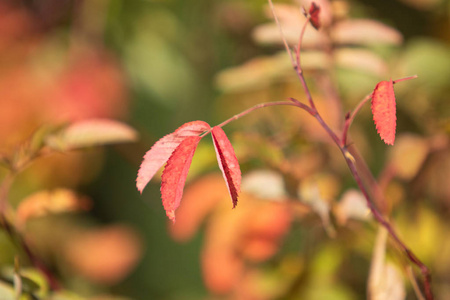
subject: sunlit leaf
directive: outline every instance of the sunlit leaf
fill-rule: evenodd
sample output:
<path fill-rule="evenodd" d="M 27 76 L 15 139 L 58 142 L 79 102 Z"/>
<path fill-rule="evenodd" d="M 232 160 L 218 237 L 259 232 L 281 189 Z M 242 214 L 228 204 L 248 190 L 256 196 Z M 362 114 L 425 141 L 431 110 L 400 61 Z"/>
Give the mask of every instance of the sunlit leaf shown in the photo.
<path fill-rule="evenodd" d="M 241 172 L 238 161 L 233 148 L 225 133 L 222 128 L 215 126 L 212 131 L 212 136 L 219 166 L 221 170 L 229 191 L 233 204 L 233 208 L 237 205 L 238 195 L 240 191 L 241 179 Z"/>
<path fill-rule="evenodd" d="M 199 136 L 191 136 L 184 139 L 177 147 L 168 160 L 162 175 L 161 190 L 162 202 L 167 216 L 173 221 L 175 221 L 175 211 L 180 204 L 186 179 L 193 156 L 197 146 L 202 137 Z"/>
<path fill-rule="evenodd" d="M 361 19 L 357 20 L 347 20 L 339 22 L 332 28 L 331 34 L 333 39 L 336 43 L 343 44 L 369 45 L 372 44 L 389 44 L 398 45 L 403 42 L 403 37 L 398 31 L 384 24 L 377 21 L 366 19 Z"/>
<path fill-rule="evenodd" d="M 73 149 L 110 144 L 129 142 L 135 141 L 138 136 L 137 132 L 129 126 L 121 122 L 108 119 L 89 119 L 76 122 L 70 125 L 57 135 L 51 136 L 47 139 L 47 144 L 51 147 L 59 149 Z"/>
<path fill-rule="evenodd" d="M 353 69 L 382 77 L 386 74 L 388 69 L 387 64 L 383 59 L 371 51 L 362 49 L 342 48 L 344 49 L 336 49 L 334 57 L 338 66 L 345 68 Z"/>
<path fill-rule="evenodd" d="M 335 215 L 338 223 L 341 225 L 345 225 L 349 219 L 361 220 L 361 221 L 370 219 L 371 217 L 370 211 L 367 206 L 365 198 L 361 192 L 353 189 L 352 189 L 345 192 L 342 196 L 338 204 L 334 208 Z"/>
<path fill-rule="evenodd" d="M 210 125 L 202 121 L 194 121 L 185 124 L 180 127 L 174 132 L 165 136 L 156 142 L 145 155 L 138 172 L 136 183 L 137 189 L 142 193 L 143 190 L 148 183 L 155 174 L 166 162 L 180 143 L 189 136 L 197 136 L 203 132 L 210 129 Z"/>
<path fill-rule="evenodd" d="M 286 196 L 287 193 L 284 186 L 284 182 L 281 174 L 274 171 L 268 170 L 257 170 L 246 174 L 242 179 L 242 191 L 249 193 L 259 198 L 266 199 L 281 199 Z"/>
<path fill-rule="evenodd" d="M 371 264 L 370 273 L 368 281 L 368 298 L 375 300 L 401 300 L 405 299 L 406 293 L 404 283 L 401 274 L 395 266 L 386 262 L 386 244 L 388 233 L 385 228 L 380 227 L 377 236 L 374 247 Z"/>
<path fill-rule="evenodd" d="M 430 148 L 427 140 L 416 135 L 408 134 L 403 134 L 397 138 L 396 147 L 391 148 L 390 157 L 390 163 L 394 169 L 395 174 L 399 177 L 406 180 L 410 180 L 416 175 L 426 158 Z"/>
<path fill-rule="evenodd" d="M 223 70 L 216 76 L 216 83 L 219 88 L 227 92 L 239 92 L 249 90 L 263 89 L 272 84 L 274 80 L 286 80 L 286 74 L 290 74 L 292 67 L 289 57 L 285 51 L 283 51 L 271 56 L 262 56 L 254 58 L 241 65 Z M 318 51 L 309 51 L 302 54 L 302 67 L 305 69 L 324 69 L 331 64 L 330 58 L 325 53 Z"/>
<path fill-rule="evenodd" d="M 373 117 L 374 122 L 376 126 L 378 133 L 383 141 L 388 145 L 392 145 L 394 144 L 396 129 L 396 102 L 393 85 L 393 81 L 392 80 L 388 81 L 382 81 L 378 83 L 373 92 L 372 97 L 371 106 Z"/>

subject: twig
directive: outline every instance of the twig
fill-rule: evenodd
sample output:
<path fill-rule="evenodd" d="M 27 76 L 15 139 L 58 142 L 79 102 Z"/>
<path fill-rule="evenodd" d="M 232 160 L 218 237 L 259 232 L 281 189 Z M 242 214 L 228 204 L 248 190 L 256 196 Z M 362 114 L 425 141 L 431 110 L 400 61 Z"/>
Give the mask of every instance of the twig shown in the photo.
<path fill-rule="evenodd" d="M 275 106 L 280 106 L 284 105 L 293 106 L 299 106 L 298 102 L 300 105 L 304 105 L 296 100 L 298 103 L 290 101 L 281 101 L 262 103 L 258 104 L 238 114 L 237 114 L 221 123 L 215 126 L 222 127 L 233 121 L 234 121 L 258 109 L 266 107 Z M 208 134 L 211 131 L 206 131 L 208 132 L 205 132 L 201 135 L 202 137 Z"/>
<path fill-rule="evenodd" d="M 272 14 L 274 17 L 274 19 L 280 32 L 280 35 L 283 41 L 284 45 L 285 48 L 291 60 L 291 62 L 294 66 L 295 64 L 294 56 L 292 54 L 292 52 L 286 39 L 279 21 L 277 15 L 276 15 L 274 6 L 272 2 L 272 0 L 268 0 L 269 5 L 272 12 Z"/>
<path fill-rule="evenodd" d="M 366 95 L 359 103 L 355 109 L 350 113 L 346 115 L 343 132 L 342 135 L 342 145 L 346 145 L 347 141 L 348 131 L 354 119 L 357 114 L 367 101 L 371 99 L 373 93 L 369 93 L 371 94 Z"/>
<path fill-rule="evenodd" d="M 353 119 L 351 114 L 347 119 L 348 124 L 344 130 L 345 134 L 340 140 L 334 132 L 323 119 L 317 110 L 305 80 L 301 66 L 297 63 L 292 63 L 293 66 L 297 73 L 310 105 L 307 112 L 314 116 L 316 119 L 325 130 L 341 151 L 353 177 L 364 196 L 366 200 L 366 203 L 375 219 L 380 224 L 386 229 L 397 245 L 413 264 L 420 268 L 422 275 L 424 278 L 424 287 L 427 300 L 431 300 L 434 299 L 431 289 L 431 273 L 425 264 L 421 262 L 409 248 L 405 245 L 389 222 L 384 217 L 379 211 L 373 202 L 364 184 L 363 183 L 356 167 L 355 160 L 343 142 L 345 136 L 345 142 L 347 139 L 347 133 L 352 119 Z M 305 110 L 304 105 L 300 106 L 298 100 L 294 105 Z M 397 82 L 414 78 L 416 77 L 414 76 L 394 81 Z M 361 106 L 370 99 L 366 97 L 360 106 Z M 304 30 L 303 29 L 299 39 L 303 39 Z M 271 0 L 268 0 L 272 8 L 273 13 L 274 12 Z M 292 56 L 290 49 L 288 54 Z M 297 49 L 298 53 L 300 57 L 299 49 Z M 284 36 L 282 41 L 285 41 Z M 298 57 L 298 62 L 301 62 Z M 278 26 L 281 25 L 277 22 Z M 280 32 L 282 33 L 281 27 Z"/>

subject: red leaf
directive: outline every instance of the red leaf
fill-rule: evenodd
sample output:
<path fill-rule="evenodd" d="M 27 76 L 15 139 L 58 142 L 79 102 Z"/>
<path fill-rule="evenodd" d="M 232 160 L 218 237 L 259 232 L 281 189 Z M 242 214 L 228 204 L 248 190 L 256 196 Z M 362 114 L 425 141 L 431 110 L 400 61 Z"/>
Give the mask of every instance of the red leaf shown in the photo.
<path fill-rule="evenodd" d="M 320 11 L 320 6 L 319 6 L 314 2 L 312 2 L 309 10 L 310 20 L 310 22 L 314 28 L 318 30 L 319 29 L 321 25 L 319 17 Z"/>
<path fill-rule="evenodd" d="M 222 128 L 217 126 L 212 128 L 212 136 L 219 166 L 222 172 L 224 178 L 226 182 L 233 204 L 233 209 L 237 204 L 238 198 L 238 194 L 240 190 L 241 180 L 241 173 L 238 161 L 235 154 L 234 150 L 231 144 Z"/>
<path fill-rule="evenodd" d="M 373 92 L 372 96 L 371 107 L 373 115 L 374 122 L 376 126 L 378 132 L 382 140 L 387 144 L 392 145 L 394 144 L 396 128 L 396 107 L 395 96 L 393 86 L 393 81 L 391 80 L 389 81 L 382 81 L 378 83 Z"/>
<path fill-rule="evenodd" d="M 175 222 L 175 211 L 180 204 L 187 175 L 194 153 L 201 138 L 200 136 L 191 136 L 184 139 L 173 152 L 166 165 L 162 175 L 161 192 L 163 205 L 167 215 L 171 220 Z"/>
<path fill-rule="evenodd" d="M 169 158 L 182 141 L 188 137 L 192 136 L 196 136 L 202 133 L 202 132 L 210 130 L 210 125 L 202 121 L 195 121 L 184 124 L 174 132 L 158 140 L 145 155 L 140 167 L 136 181 L 137 188 L 141 193 L 150 180 Z"/>

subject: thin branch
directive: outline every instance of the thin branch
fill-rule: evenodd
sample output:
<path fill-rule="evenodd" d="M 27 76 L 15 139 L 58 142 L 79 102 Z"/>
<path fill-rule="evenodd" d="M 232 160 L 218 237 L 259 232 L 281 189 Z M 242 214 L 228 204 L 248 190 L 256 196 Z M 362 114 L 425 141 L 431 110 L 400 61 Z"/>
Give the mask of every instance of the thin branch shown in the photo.
<path fill-rule="evenodd" d="M 306 20 L 302 27 L 300 34 L 298 43 L 296 49 L 296 57 L 297 67 L 300 68 L 301 64 L 301 56 L 300 54 L 302 46 L 302 43 L 305 31 L 307 26 L 310 21 L 310 17 L 309 14 L 306 18 Z"/>
<path fill-rule="evenodd" d="M 292 65 L 295 65 L 295 62 L 294 57 L 287 41 L 283 32 L 281 25 L 275 12 L 275 10 L 272 0 L 268 0 L 269 5 L 272 12 L 272 14 L 279 30 L 281 38 L 282 38 L 285 48 L 291 60 Z"/>
<path fill-rule="evenodd" d="M 342 145 L 346 145 L 347 143 L 348 135 L 348 131 L 355 117 L 360 110 L 364 105 L 365 103 L 371 99 L 373 93 L 369 93 L 371 94 L 366 95 L 359 103 L 355 109 L 347 116 L 349 117 L 346 116 L 344 127 L 342 135 Z"/>
<path fill-rule="evenodd" d="M 395 84 L 399 82 L 408 80 L 413 79 L 415 79 L 419 76 L 415 75 L 411 75 L 413 76 L 410 76 L 398 79 L 393 81 L 393 84 Z"/>
<path fill-rule="evenodd" d="M 297 59 L 293 66 L 301 83 L 304 90 L 310 106 L 314 111 L 317 111 L 310 91 L 308 87 L 304 76 L 302 67 L 300 63 L 301 62 L 300 55 L 301 42 L 303 38 L 306 27 L 309 22 L 309 16 L 308 16 L 302 28 L 302 30 L 300 34 L 298 48 L 297 46 L 296 53 Z"/>
<path fill-rule="evenodd" d="M 306 24 L 304 26 L 301 32 L 299 46 L 296 50 L 297 58 L 297 62 L 293 61 L 292 53 L 283 34 L 280 24 L 275 13 L 272 1 L 268 0 L 283 39 L 287 51 L 292 61 L 292 65 L 296 71 L 306 95 L 310 105 L 309 107 L 304 105 L 300 106 L 295 101 L 295 106 L 305 110 L 316 118 L 316 119 L 326 131 L 341 151 L 353 177 L 364 196 L 366 200 L 366 203 L 377 222 L 383 226 L 409 260 L 418 267 L 419 267 L 424 278 L 424 286 L 426 298 L 430 300 L 434 299 L 431 287 L 431 274 L 426 265 L 421 262 L 409 248 L 405 245 L 389 222 L 384 217 L 379 211 L 372 200 L 357 170 L 355 160 L 345 145 L 347 140 L 348 130 L 352 121 L 357 113 L 364 103 L 368 101 L 371 97 L 366 97 L 362 102 L 355 110 L 353 114 L 348 116 L 342 138 L 340 140 L 334 132 L 323 119 L 317 110 L 305 80 L 300 62 L 300 48 Z M 414 78 L 417 76 L 413 76 L 394 81 L 399 82 L 405 80 Z M 256 106 L 244 112 L 246 114 L 260 107 Z M 233 118 L 224 122 L 222 126 L 233 120 Z"/>
<path fill-rule="evenodd" d="M 266 107 L 275 106 L 283 106 L 281 105 L 295 106 L 299 107 L 303 105 L 307 106 L 297 100 L 293 101 L 294 100 L 290 101 L 279 101 L 263 103 L 258 104 L 248 109 L 241 112 L 241 113 L 237 114 L 221 123 L 215 126 L 222 127 L 232 122 L 258 109 Z M 203 137 L 211 131 L 208 131 L 199 136 Z"/>
<path fill-rule="evenodd" d="M 375 219 L 387 230 L 397 245 L 408 258 L 408 259 L 420 269 L 423 277 L 425 278 L 424 283 L 425 293 L 428 300 L 434 299 L 433 294 L 431 290 L 431 274 L 429 270 L 425 264 L 405 245 L 389 222 L 388 222 L 378 210 L 371 199 L 366 188 L 363 184 L 355 165 L 354 161 L 350 159 L 348 155 L 348 150 L 344 147 L 340 147 L 341 150 L 353 176 L 358 186 L 366 199 L 366 203 Z"/>

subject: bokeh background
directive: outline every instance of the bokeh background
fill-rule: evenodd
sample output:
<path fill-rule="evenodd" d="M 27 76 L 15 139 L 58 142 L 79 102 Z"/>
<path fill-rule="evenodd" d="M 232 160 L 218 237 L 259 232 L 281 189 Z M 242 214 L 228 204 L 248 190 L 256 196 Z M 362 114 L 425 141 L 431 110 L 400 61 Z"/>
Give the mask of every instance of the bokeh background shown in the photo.
<path fill-rule="evenodd" d="M 135 178 L 143 155 L 156 140 L 188 121 L 203 120 L 214 125 L 256 103 L 294 98 L 305 100 L 264 0 L 14 0 L 0 1 L 0 147 L 4 158 L 20 151 L 18 146 L 41 127 L 94 118 L 106 118 L 125 122 L 141 134 L 138 142 L 55 154 L 38 160 L 16 177 L 8 197 L 14 210 L 36 193 L 49 190 L 57 197 L 76 197 L 90 204 L 81 206 L 82 212 L 57 214 L 29 219 L 23 233 L 33 249 L 61 282 L 65 291 L 58 299 L 226 299 L 365 299 L 377 228 L 376 223 L 370 219 L 338 150 L 329 143 L 324 133 L 306 113 L 290 108 L 267 108 L 228 125 L 225 129 L 236 149 L 244 175 L 244 191 L 237 208 L 232 210 L 211 143 L 203 140 L 195 156 L 176 225 L 169 224 L 160 201 L 158 175 L 140 196 L 135 187 Z M 450 4 L 449 0 L 320 1 L 324 28 L 317 35 L 311 27 L 307 29 L 302 62 L 320 111 L 334 128 L 339 128 L 345 113 L 371 92 L 378 81 L 418 74 L 418 79 L 396 84 L 398 123 L 396 146 L 388 147 L 378 138 L 367 103 L 352 125 L 351 138 L 379 182 L 387 200 L 378 205 L 389 216 L 408 246 L 432 269 L 437 299 L 450 299 L 450 105 Z M 388 296 L 380 299 L 416 299 L 408 263 L 392 243 L 387 243 Z M 301 23 L 300 1 L 276 1 L 279 16 L 289 42 L 295 43 Z M 4 232 L 0 232 L 1 284 L 6 291 L 11 287 L 8 275 L 18 250 Z M 23 268 L 27 267 L 27 258 L 22 254 Z M 364 18 L 369 23 L 350 23 Z"/>

